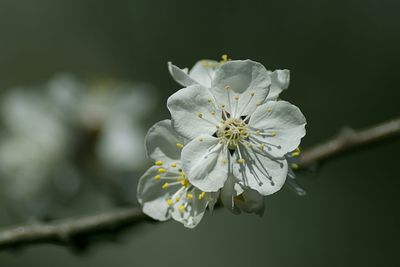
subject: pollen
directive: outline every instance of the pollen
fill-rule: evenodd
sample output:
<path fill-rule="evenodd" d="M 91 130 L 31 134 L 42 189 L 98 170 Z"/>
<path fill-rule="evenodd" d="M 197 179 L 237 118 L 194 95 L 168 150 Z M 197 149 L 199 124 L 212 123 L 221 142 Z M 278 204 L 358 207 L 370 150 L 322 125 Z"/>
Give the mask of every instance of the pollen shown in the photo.
<path fill-rule="evenodd" d="M 235 96 L 234 98 L 235 100 L 239 100 L 239 96 Z"/>
<path fill-rule="evenodd" d="M 212 99 L 210 98 L 208 98 L 208 103 L 211 103 L 212 101 Z"/>
<path fill-rule="evenodd" d="M 180 197 L 176 197 L 176 200 L 174 201 L 179 202 L 180 201 Z"/>
<path fill-rule="evenodd" d="M 201 192 L 198 197 L 199 200 L 202 200 L 205 196 L 206 193 L 205 192 Z"/>
<path fill-rule="evenodd" d="M 278 134 L 276 132 L 272 132 L 271 135 L 273 137 L 274 137 Z"/>
<path fill-rule="evenodd" d="M 200 118 L 204 117 L 203 116 L 203 113 L 199 112 L 198 114 L 197 112 L 197 116 Z"/>
<path fill-rule="evenodd" d="M 224 54 L 220 57 L 222 58 L 222 62 L 225 62 L 229 60 L 228 55 L 226 54 Z"/>
<path fill-rule="evenodd" d="M 167 204 L 170 206 L 174 205 L 173 204 L 173 200 L 170 198 L 167 199 Z"/>
<path fill-rule="evenodd" d="M 164 173 L 167 171 L 163 168 L 159 168 L 158 171 L 158 173 Z"/>
<path fill-rule="evenodd" d="M 172 167 L 176 167 L 178 165 L 176 163 L 172 163 L 171 166 Z"/>
<path fill-rule="evenodd" d="M 260 144 L 259 147 L 261 150 L 264 150 L 265 146 L 265 144 Z"/>
<path fill-rule="evenodd" d="M 180 205 L 178 208 L 179 212 L 183 213 L 184 211 L 185 213 L 185 206 L 184 205 Z"/>
<path fill-rule="evenodd" d="M 291 164 L 291 169 L 296 170 L 299 168 L 298 164 L 294 163 Z"/>
<path fill-rule="evenodd" d="M 156 160 L 155 165 L 160 166 L 164 165 L 163 164 L 163 162 L 161 161 L 157 161 Z"/>
<path fill-rule="evenodd" d="M 269 113 L 273 112 L 272 111 L 272 108 L 268 108 L 267 111 Z"/>
<path fill-rule="evenodd" d="M 225 85 L 224 88 L 225 90 L 229 90 L 230 88 L 230 86 L 229 85 Z"/>
<path fill-rule="evenodd" d="M 253 96 L 255 95 L 255 92 L 252 92 L 250 93 L 252 97 Z"/>
<path fill-rule="evenodd" d="M 212 115 L 214 116 L 216 114 L 215 111 L 212 111 L 211 114 Z"/>
<path fill-rule="evenodd" d="M 246 163 L 244 162 L 246 161 L 242 158 L 241 158 L 237 160 L 237 163 L 242 164 Z"/>
<path fill-rule="evenodd" d="M 180 143 L 177 143 L 176 146 L 181 149 L 185 146 L 184 145 Z"/>
<path fill-rule="evenodd" d="M 168 189 L 169 187 L 169 183 L 167 182 L 162 185 L 162 189 Z"/>
<path fill-rule="evenodd" d="M 183 179 L 179 179 L 181 180 L 179 181 L 183 187 L 188 187 L 189 186 L 189 182 L 188 179 L 184 178 Z"/>
<path fill-rule="evenodd" d="M 155 176 L 154 177 L 155 180 L 160 180 L 161 178 L 161 176 L 159 175 L 157 175 Z"/>
<path fill-rule="evenodd" d="M 188 199 L 193 199 L 193 194 L 189 193 L 188 193 L 186 197 Z"/>

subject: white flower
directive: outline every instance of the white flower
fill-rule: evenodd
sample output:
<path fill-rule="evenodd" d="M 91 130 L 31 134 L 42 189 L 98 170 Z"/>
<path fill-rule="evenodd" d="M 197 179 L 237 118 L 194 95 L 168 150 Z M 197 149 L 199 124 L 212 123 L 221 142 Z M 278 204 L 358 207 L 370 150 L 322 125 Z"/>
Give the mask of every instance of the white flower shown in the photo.
<path fill-rule="evenodd" d="M 168 99 L 167 105 L 171 113 L 173 127 L 179 134 L 191 140 L 184 148 L 182 152 L 182 163 L 189 180 L 193 185 L 206 192 L 215 192 L 223 187 L 228 177 L 232 173 L 240 187 L 253 189 L 264 195 L 269 195 L 279 190 L 284 184 L 288 170 L 288 166 L 285 155 L 298 147 L 301 139 L 305 134 L 305 118 L 298 108 L 288 102 L 276 100 L 280 92 L 288 87 L 289 77 L 288 71 L 281 71 L 269 72 L 259 63 L 249 60 L 235 60 L 220 64 L 209 71 L 208 80 L 196 78 L 192 71 L 188 74 L 182 71 L 177 75 L 179 69 L 170 65 L 175 79 L 182 82 L 187 87 L 178 91 Z M 207 66 L 202 67 L 198 66 L 205 74 Z M 194 82 L 189 83 L 190 79 Z"/>
<path fill-rule="evenodd" d="M 176 133 L 172 128 L 170 120 L 165 120 L 155 124 L 149 131 L 146 137 L 146 148 L 148 156 L 155 162 L 155 165 L 149 168 L 139 181 L 137 194 L 139 203 L 143 205 L 143 212 L 156 220 L 164 221 L 172 218 L 182 223 L 189 228 L 195 227 L 201 220 L 206 210 L 207 206 L 213 207 L 218 197 L 218 193 L 206 193 L 196 188 L 190 184 L 186 175 L 181 166 L 181 151 L 186 141 Z"/>

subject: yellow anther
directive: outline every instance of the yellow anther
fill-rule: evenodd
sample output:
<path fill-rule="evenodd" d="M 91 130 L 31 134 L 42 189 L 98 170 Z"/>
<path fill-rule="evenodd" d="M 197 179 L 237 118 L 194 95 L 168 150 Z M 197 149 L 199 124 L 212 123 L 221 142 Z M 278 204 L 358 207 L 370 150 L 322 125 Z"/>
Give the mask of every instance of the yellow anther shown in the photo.
<path fill-rule="evenodd" d="M 230 88 L 230 86 L 229 85 L 225 85 L 224 88 L 225 90 L 229 90 Z"/>
<path fill-rule="evenodd" d="M 201 60 L 201 64 L 206 67 L 208 66 L 208 61 L 206 60 Z"/>
<path fill-rule="evenodd" d="M 154 177 L 155 180 L 160 180 L 161 178 L 161 176 L 159 175 L 157 175 L 155 176 Z"/>
<path fill-rule="evenodd" d="M 235 96 L 234 98 L 235 100 L 239 100 L 239 96 Z"/>
<path fill-rule="evenodd" d="M 171 166 L 172 167 L 176 167 L 178 165 L 176 163 L 172 163 Z"/>
<path fill-rule="evenodd" d="M 221 58 L 222 58 L 222 62 L 224 62 L 228 61 L 228 55 L 227 54 L 223 54 Z"/>
<path fill-rule="evenodd" d="M 276 132 L 272 132 L 271 135 L 273 137 L 274 137 L 278 134 Z"/>
<path fill-rule="evenodd" d="M 203 117 L 203 113 L 199 113 L 201 112 L 197 113 L 197 115 L 200 119 L 201 118 Z"/>
<path fill-rule="evenodd" d="M 212 101 L 212 99 L 210 98 L 208 98 L 208 103 L 211 103 Z"/>
<path fill-rule="evenodd" d="M 180 205 L 178 208 L 179 212 L 183 213 L 184 211 L 185 213 L 185 206 L 184 205 Z"/>
<path fill-rule="evenodd" d="M 237 160 L 237 163 L 241 164 L 245 163 L 245 160 L 242 158 L 241 158 Z"/>
<path fill-rule="evenodd" d="M 170 206 L 174 205 L 173 204 L 173 200 L 170 198 L 167 199 L 167 204 Z"/>
<path fill-rule="evenodd" d="M 179 202 L 180 201 L 180 197 L 176 197 L 176 200 L 174 201 Z"/>
<path fill-rule="evenodd" d="M 296 157 L 300 155 L 300 152 L 296 150 L 297 151 L 292 152 L 291 155 L 292 157 Z"/>
<path fill-rule="evenodd" d="M 189 193 L 186 195 L 187 200 L 188 199 L 193 199 L 193 194 Z"/>
<path fill-rule="evenodd" d="M 296 170 L 299 168 L 298 164 L 294 163 L 291 164 L 291 169 Z"/>
<path fill-rule="evenodd" d="M 251 96 L 254 96 L 255 94 L 255 92 L 251 92 Z"/>
<path fill-rule="evenodd" d="M 199 141 L 202 142 L 204 140 L 201 138 L 199 138 Z"/>
<path fill-rule="evenodd" d="M 267 111 L 268 113 L 272 112 L 272 108 L 268 108 Z"/>
<path fill-rule="evenodd" d="M 160 166 L 164 165 L 163 164 L 163 162 L 161 161 L 157 161 L 156 160 L 155 165 Z"/>
<path fill-rule="evenodd" d="M 162 189 L 168 189 L 169 187 L 169 183 L 167 182 L 162 185 Z"/>
<path fill-rule="evenodd" d="M 184 145 L 180 143 L 177 143 L 176 146 L 181 149 L 185 146 Z"/>
<path fill-rule="evenodd" d="M 188 187 L 189 186 L 189 182 L 188 179 L 184 178 L 185 179 L 181 179 L 180 182 L 183 187 Z"/>
<path fill-rule="evenodd" d="M 221 164 L 227 164 L 229 162 L 225 159 L 224 158 L 221 162 L 223 163 Z"/>
<path fill-rule="evenodd" d="M 265 146 L 265 144 L 260 144 L 259 147 L 261 150 L 264 150 Z"/>
<path fill-rule="evenodd" d="M 199 200 L 202 200 L 205 196 L 206 193 L 205 192 L 201 192 L 198 197 Z"/>
<path fill-rule="evenodd" d="M 211 114 L 212 115 L 214 116 L 216 114 L 215 111 L 212 111 Z"/>
<path fill-rule="evenodd" d="M 260 128 L 259 130 L 258 128 L 256 131 L 257 134 L 260 134 L 261 132 Z"/>
<path fill-rule="evenodd" d="M 221 108 L 224 109 L 225 107 L 225 105 L 221 105 Z"/>
<path fill-rule="evenodd" d="M 261 104 L 260 100 L 259 102 L 258 100 L 256 103 L 256 106 L 260 106 Z"/>
<path fill-rule="evenodd" d="M 158 173 L 164 173 L 167 171 L 163 168 L 159 168 L 158 171 Z"/>

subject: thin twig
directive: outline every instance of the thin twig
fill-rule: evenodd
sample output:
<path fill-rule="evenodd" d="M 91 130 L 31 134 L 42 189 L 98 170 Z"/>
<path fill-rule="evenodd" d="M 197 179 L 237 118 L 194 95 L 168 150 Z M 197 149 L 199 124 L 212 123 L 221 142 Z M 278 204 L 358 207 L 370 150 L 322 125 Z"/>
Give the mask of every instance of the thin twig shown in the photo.
<path fill-rule="evenodd" d="M 85 217 L 68 219 L 56 222 L 50 223 L 30 224 L 14 227 L 0 231 L 0 249 L 24 247 L 33 244 L 40 244 L 51 243 L 73 247 L 89 241 L 91 237 L 104 235 L 108 233 L 115 234 L 117 231 L 150 219 L 142 213 L 140 208 L 136 207 L 111 211 L 100 214 Z M 346 129 L 332 139 L 326 142 L 304 151 L 301 156 L 299 162 L 299 167 L 304 169 L 311 167 L 333 158 L 356 148 L 366 147 L 371 144 L 400 134 L 400 117 L 391 121 L 374 126 L 364 130 L 357 131 Z"/>
<path fill-rule="evenodd" d="M 365 147 L 374 143 L 388 139 L 388 138 L 400 135 L 400 117 L 387 122 L 379 124 L 363 130 L 356 131 L 352 129 L 348 128 L 343 129 L 337 136 L 325 142 L 304 151 L 300 157 L 299 163 L 299 167 L 303 169 L 318 165 L 329 159 L 333 159 L 333 158 L 355 149 Z"/>

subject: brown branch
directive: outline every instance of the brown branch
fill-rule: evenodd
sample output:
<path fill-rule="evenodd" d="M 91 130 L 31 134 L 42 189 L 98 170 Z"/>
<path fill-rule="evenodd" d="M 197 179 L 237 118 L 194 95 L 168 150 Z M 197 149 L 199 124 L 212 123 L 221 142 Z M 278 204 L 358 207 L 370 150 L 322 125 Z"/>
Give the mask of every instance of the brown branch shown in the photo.
<path fill-rule="evenodd" d="M 79 218 L 75 218 L 49 223 L 31 224 L 14 227 L 0 231 L 0 249 L 24 247 L 31 244 L 48 243 L 70 246 L 72 247 L 77 246 L 81 247 L 86 244 L 95 237 L 103 236 L 108 233 L 113 236 L 116 232 L 133 225 L 150 219 L 144 215 L 139 207 L 111 211 L 96 215 Z M 400 118 L 371 127 L 365 130 L 357 131 L 346 129 L 334 138 L 303 152 L 299 162 L 299 168 L 308 168 L 322 162 L 340 155 L 356 148 L 365 147 L 371 144 L 400 134 Z"/>
<path fill-rule="evenodd" d="M 304 151 L 300 157 L 299 167 L 303 169 L 315 166 L 352 150 L 359 148 L 363 148 L 374 143 L 388 139 L 388 138 L 400 135 L 400 118 L 397 118 L 390 121 L 376 125 L 366 129 L 357 131 L 349 128 L 344 129 L 335 137 L 325 142 Z"/>

